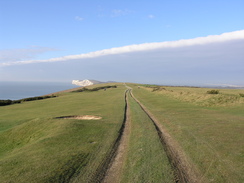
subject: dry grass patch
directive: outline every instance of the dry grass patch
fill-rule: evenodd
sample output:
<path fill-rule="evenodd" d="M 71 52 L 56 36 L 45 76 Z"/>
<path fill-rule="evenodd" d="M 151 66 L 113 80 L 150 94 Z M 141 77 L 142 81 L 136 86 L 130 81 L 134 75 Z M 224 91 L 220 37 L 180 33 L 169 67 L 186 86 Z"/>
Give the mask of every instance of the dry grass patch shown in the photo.
<path fill-rule="evenodd" d="M 232 106 L 242 104 L 244 103 L 244 98 L 239 94 L 244 90 L 240 89 L 226 89 L 210 90 L 209 88 L 179 87 L 175 87 L 155 86 L 147 86 L 142 88 L 152 92 L 165 95 L 182 101 L 189 102 L 201 106 Z M 216 95 L 212 95 L 211 91 L 212 92 L 218 92 L 213 94 L 215 94 Z"/>

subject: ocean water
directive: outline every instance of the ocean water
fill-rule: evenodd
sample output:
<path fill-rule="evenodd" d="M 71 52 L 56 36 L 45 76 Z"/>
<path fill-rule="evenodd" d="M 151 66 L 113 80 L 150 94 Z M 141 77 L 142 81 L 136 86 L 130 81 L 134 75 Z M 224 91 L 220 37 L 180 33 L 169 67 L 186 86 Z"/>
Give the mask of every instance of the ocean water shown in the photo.
<path fill-rule="evenodd" d="M 39 96 L 56 92 L 69 89 L 76 88 L 77 86 L 67 82 L 0 82 L 0 100 L 5 100 L 9 99 L 12 100 L 16 100 L 24 98 Z"/>

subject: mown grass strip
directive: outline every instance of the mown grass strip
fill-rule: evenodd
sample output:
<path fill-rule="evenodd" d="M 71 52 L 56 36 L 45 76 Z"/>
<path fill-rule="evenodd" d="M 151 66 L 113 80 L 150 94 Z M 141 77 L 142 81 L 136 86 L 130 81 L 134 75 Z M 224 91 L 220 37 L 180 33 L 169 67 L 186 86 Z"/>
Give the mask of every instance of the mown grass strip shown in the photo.
<path fill-rule="evenodd" d="M 168 159 L 166 154 L 163 148 L 154 126 L 152 122 L 145 113 L 131 96 L 129 96 L 129 100 L 131 119 L 131 130 L 129 140 L 127 156 L 123 169 L 122 182 L 133 182 L 137 183 L 142 182 L 174 182 L 174 175 Z"/>

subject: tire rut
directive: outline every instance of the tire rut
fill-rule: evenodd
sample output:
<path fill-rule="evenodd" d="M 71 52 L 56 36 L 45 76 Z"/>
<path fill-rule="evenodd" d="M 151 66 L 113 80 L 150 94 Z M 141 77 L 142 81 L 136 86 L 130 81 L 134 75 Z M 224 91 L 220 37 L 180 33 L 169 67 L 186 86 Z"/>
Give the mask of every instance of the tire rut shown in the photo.
<path fill-rule="evenodd" d="M 175 181 L 173 182 L 180 183 L 196 183 L 205 182 L 202 178 L 193 164 L 189 162 L 182 150 L 176 141 L 172 139 L 168 132 L 164 129 L 160 123 L 146 108 L 140 101 L 136 99 L 132 93 L 131 89 L 127 89 L 125 93 L 125 107 L 124 118 L 123 123 L 119 131 L 119 134 L 111 150 L 104 160 L 97 169 L 95 174 L 90 182 L 115 183 L 120 181 L 120 176 L 122 172 L 122 167 L 126 154 L 126 150 L 128 142 L 128 138 L 130 131 L 130 118 L 128 100 L 128 94 L 130 94 L 133 99 L 138 103 L 141 108 L 147 115 L 151 120 L 156 130 L 163 147 L 167 155 L 172 167 L 175 177 Z"/>
<path fill-rule="evenodd" d="M 128 103 L 128 97 L 126 94 L 126 100 L 125 98 L 127 108 L 125 110 L 126 117 L 125 115 L 124 129 L 122 133 L 122 136 L 117 150 L 116 155 L 114 159 L 110 164 L 109 168 L 102 182 L 105 183 L 115 183 L 120 182 L 120 178 L 122 173 L 122 169 L 125 157 L 126 157 L 126 150 L 128 145 L 130 130 L 130 107 Z M 130 91 L 129 89 L 128 92 Z"/>
<path fill-rule="evenodd" d="M 122 157 L 123 152 L 118 153 L 120 152 L 118 151 L 123 151 L 121 145 L 121 140 L 122 142 L 124 138 L 122 138 L 124 133 L 126 124 L 129 117 L 128 113 L 127 115 L 128 109 L 128 107 L 127 94 L 129 90 L 128 88 L 125 93 L 125 109 L 123 122 L 121 127 L 119 131 L 119 134 L 112 147 L 110 151 L 103 161 L 99 166 L 92 177 L 92 180 L 88 182 L 94 183 L 105 182 L 107 183 L 112 182 L 114 183 L 118 177 L 117 175 L 119 174 L 119 167 L 121 164 L 122 163 L 117 161 L 121 161 L 117 159 Z M 120 154 L 120 157 L 118 157 L 118 154 Z M 126 128 L 127 130 L 128 132 L 128 128 Z"/>

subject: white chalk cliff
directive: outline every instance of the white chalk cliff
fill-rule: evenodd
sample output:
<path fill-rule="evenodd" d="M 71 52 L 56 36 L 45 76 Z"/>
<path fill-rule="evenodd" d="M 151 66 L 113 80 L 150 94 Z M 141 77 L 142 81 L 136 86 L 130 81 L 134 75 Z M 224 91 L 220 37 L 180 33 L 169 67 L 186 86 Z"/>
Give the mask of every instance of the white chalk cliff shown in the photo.
<path fill-rule="evenodd" d="M 87 80 L 73 80 L 72 83 L 73 84 L 80 86 L 87 86 L 95 84 L 91 81 L 86 79 Z"/>

